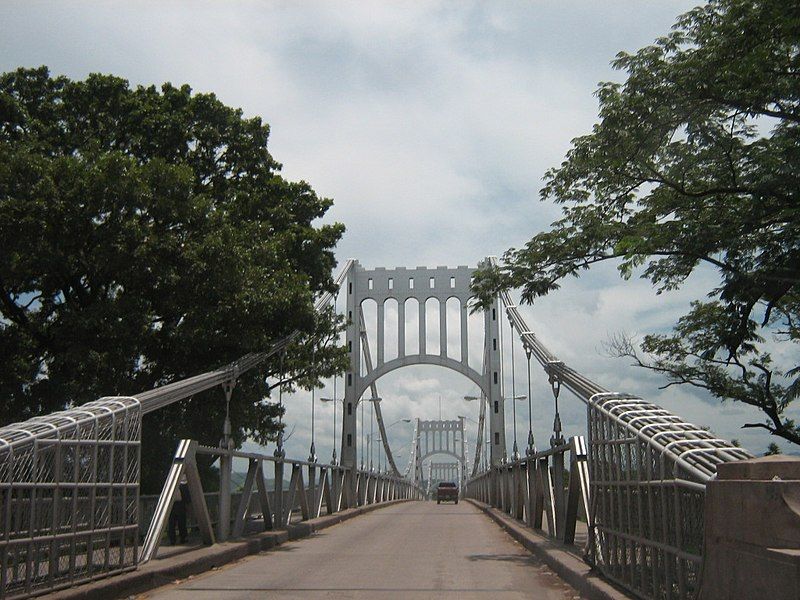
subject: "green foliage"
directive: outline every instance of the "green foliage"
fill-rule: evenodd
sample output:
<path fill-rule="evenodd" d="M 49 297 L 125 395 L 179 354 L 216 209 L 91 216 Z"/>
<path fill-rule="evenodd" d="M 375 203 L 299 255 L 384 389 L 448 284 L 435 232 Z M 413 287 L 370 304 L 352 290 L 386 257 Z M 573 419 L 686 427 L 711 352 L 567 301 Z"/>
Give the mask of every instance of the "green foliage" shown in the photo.
<path fill-rule="evenodd" d="M 306 335 L 286 358 L 286 381 L 306 387 L 343 366 L 342 352 L 323 347 L 340 325 L 330 313 L 315 319 L 312 299 L 332 287 L 333 248 L 344 230 L 341 224 L 313 226 L 332 204 L 316 195 L 308 184 L 287 182 L 279 175 L 280 167 L 267 150 L 268 126 L 221 103 L 213 94 L 193 94 L 188 86 L 130 87 L 125 79 L 92 74 L 83 82 L 52 76 L 45 67 L 0 74 L 0 363 L 0 422 L 19 420 L 108 395 L 128 395 L 214 368 L 250 352 L 262 350 L 296 328 Z M 214 390 L 145 418 L 143 457 L 145 483 L 154 486 L 179 437 L 193 437 L 217 445 L 225 412 L 223 392 Z M 264 443 L 276 434 L 277 405 L 264 400 L 270 394 L 264 378 L 278 375 L 277 358 L 263 369 L 243 376 L 232 395 L 231 414 L 237 443 L 249 435 Z"/>
<path fill-rule="evenodd" d="M 522 287 L 523 301 L 530 302 L 559 288 L 559 282 L 603 261 L 616 260 L 623 278 L 639 273 L 653 283 L 659 293 L 679 288 L 700 264 L 709 265 L 719 273 L 719 286 L 708 292 L 708 302 L 695 302 L 670 335 L 647 335 L 641 349 L 651 356 L 643 361 L 629 344 L 618 344 L 616 349 L 665 374 L 672 383 L 689 383 L 706 389 L 717 398 L 740 400 L 765 412 L 765 422 L 748 424 L 800 444 L 800 427 L 785 415 L 787 407 L 800 394 L 798 355 L 800 291 L 800 5 L 776 0 L 714 0 L 681 16 L 670 34 L 633 54 L 620 53 L 612 65 L 628 74 L 625 83 L 602 83 L 598 89 L 600 120 L 589 134 L 575 139 L 563 165 L 547 172 L 541 198 L 564 204 L 563 215 L 548 231 L 535 235 L 523 248 L 507 251 L 502 268 L 481 272 L 474 287 L 485 302 L 501 288 Z M 771 355 L 781 356 L 782 364 L 775 364 Z"/>
<path fill-rule="evenodd" d="M 772 442 L 773 443 L 770 443 L 764 455 L 766 456 L 777 455 L 782 454 L 782 453 L 779 447 L 776 443 Z"/>

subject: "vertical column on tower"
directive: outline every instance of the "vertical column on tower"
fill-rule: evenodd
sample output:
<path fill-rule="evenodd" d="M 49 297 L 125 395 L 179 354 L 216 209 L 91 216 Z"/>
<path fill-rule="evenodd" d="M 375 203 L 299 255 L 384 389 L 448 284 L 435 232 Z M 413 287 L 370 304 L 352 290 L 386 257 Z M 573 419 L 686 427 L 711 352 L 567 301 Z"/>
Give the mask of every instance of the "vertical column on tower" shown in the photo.
<path fill-rule="evenodd" d="M 468 333 L 468 319 L 469 311 L 468 300 L 464 300 L 460 302 L 460 331 L 461 353 L 461 363 L 468 366 L 469 362 Z"/>
<path fill-rule="evenodd" d="M 398 339 L 398 358 L 404 358 L 406 353 L 405 346 L 405 298 L 401 295 L 397 297 L 398 305 L 398 329 L 397 333 Z"/>
<path fill-rule="evenodd" d="M 448 355 L 447 321 L 447 311 L 446 298 L 441 299 L 439 299 L 439 320 L 440 318 L 439 329 L 440 339 L 439 344 L 440 350 L 439 355 L 446 358 Z"/>
<path fill-rule="evenodd" d="M 343 406 L 341 452 L 342 465 L 353 468 L 357 466 L 356 442 L 357 438 L 357 392 L 360 387 L 361 367 L 360 312 L 361 308 L 359 282 L 359 273 L 364 270 L 356 260 L 347 278 L 347 314 L 348 322 L 346 332 L 346 340 L 349 357 L 349 366 L 345 376 L 345 390 Z"/>
<path fill-rule="evenodd" d="M 385 324 L 384 307 L 385 302 L 379 294 L 376 298 L 377 308 L 377 366 L 379 367 L 384 364 L 384 348 L 385 344 L 384 339 L 384 328 Z"/>
<path fill-rule="evenodd" d="M 489 391 L 488 399 L 489 407 L 490 439 L 490 456 L 492 465 L 498 465 L 506 455 L 504 407 L 500 384 L 502 376 L 501 369 L 499 327 L 501 315 L 498 298 L 495 298 L 491 305 L 484 313 L 485 325 L 485 338 L 488 349 L 488 363 L 485 376 L 489 379 L 487 387 Z"/>

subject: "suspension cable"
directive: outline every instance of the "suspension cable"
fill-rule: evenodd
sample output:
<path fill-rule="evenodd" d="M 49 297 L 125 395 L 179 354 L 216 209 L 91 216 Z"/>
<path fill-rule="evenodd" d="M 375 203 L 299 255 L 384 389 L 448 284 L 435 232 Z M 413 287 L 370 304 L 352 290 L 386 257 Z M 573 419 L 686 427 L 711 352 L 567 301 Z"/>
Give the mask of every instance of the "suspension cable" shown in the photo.
<path fill-rule="evenodd" d="M 337 379 L 338 373 L 334 370 L 333 379 L 333 402 L 331 403 L 333 408 L 333 431 L 332 436 L 333 440 L 332 447 L 332 457 L 331 464 L 336 465 L 337 460 L 336 449 L 337 436 L 336 417 L 338 399 L 337 398 Z M 338 299 L 338 288 L 332 299 L 334 314 L 334 319 L 338 314 L 337 305 Z"/>
<path fill-rule="evenodd" d="M 369 470 L 372 471 L 373 469 L 373 456 L 374 434 L 374 398 L 370 405 L 370 424 L 369 445 Z"/>
<path fill-rule="evenodd" d="M 279 425 L 282 425 L 283 408 L 282 397 L 283 386 L 284 364 L 285 351 L 282 351 L 280 355 L 279 364 L 279 381 L 278 385 L 279 405 L 280 410 L 279 413 Z"/>
<path fill-rule="evenodd" d="M 311 390 L 311 443 L 308 461 L 313 463 L 317 461 L 317 458 L 315 450 L 315 398 L 316 384 L 313 382 Z M 316 348 L 312 348 L 312 365 L 315 365 Z"/>
<path fill-rule="evenodd" d="M 553 436 L 551 439 L 551 446 L 554 447 L 564 443 L 564 439 L 562 433 L 562 428 L 559 410 L 559 396 L 561 385 L 561 380 L 558 373 L 550 373 L 550 382 L 554 399 L 554 409 Z"/>
<path fill-rule="evenodd" d="M 509 317 L 511 353 L 512 390 L 511 399 L 512 403 L 513 423 L 513 449 L 512 456 L 513 460 L 517 460 L 519 457 L 517 437 L 516 403 L 515 378 L 515 361 L 514 326 Z"/>
<path fill-rule="evenodd" d="M 359 402 L 361 406 L 361 470 L 365 469 L 364 468 L 364 459 L 365 443 L 364 408 L 364 402 L 363 397 Z"/>
<path fill-rule="evenodd" d="M 336 466 L 337 457 L 336 453 L 337 433 L 336 421 L 337 403 L 337 375 L 338 374 L 334 373 L 333 380 L 333 400 L 332 404 L 333 408 L 333 418 L 332 451 L 332 459 L 331 463 Z"/>
<path fill-rule="evenodd" d="M 279 364 L 279 382 L 278 386 L 279 406 L 279 428 L 274 455 L 277 457 L 285 457 L 285 451 L 283 448 L 284 437 L 283 432 L 283 406 L 282 397 L 283 387 L 285 350 L 283 350 L 280 355 Z"/>
<path fill-rule="evenodd" d="M 529 419 L 529 423 L 528 446 L 526 452 L 528 456 L 535 454 L 535 446 L 534 435 L 532 429 L 532 405 L 531 382 L 531 350 L 525 345 L 525 349 L 527 360 L 527 373 L 528 395 Z"/>

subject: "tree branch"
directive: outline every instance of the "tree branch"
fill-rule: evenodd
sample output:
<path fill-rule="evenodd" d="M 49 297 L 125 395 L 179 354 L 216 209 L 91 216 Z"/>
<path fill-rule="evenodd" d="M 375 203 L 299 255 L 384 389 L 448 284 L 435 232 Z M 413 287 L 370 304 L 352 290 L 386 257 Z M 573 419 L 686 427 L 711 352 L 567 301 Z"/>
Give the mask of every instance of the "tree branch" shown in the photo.
<path fill-rule="evenodd" d="M 2 277 L 0 277 L 0 303 L 5 309 L 4 314 L 11 320 L 43 346 L 49 345 L 50 339 L 32 324 L 24 309 L 17 304 L 12 298 L 8 290 Z"/>

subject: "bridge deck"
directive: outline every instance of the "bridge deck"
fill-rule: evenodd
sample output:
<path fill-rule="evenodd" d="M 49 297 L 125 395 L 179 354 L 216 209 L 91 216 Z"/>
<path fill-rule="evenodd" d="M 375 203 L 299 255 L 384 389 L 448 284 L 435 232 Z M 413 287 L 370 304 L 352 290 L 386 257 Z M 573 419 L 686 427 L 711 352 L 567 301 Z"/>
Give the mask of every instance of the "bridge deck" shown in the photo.
<path fill-rule="evenodd" d="M 551 600 L 579 597 L 576 591 L 561 581 L 546 567 L 517 544 L 469 503 L 438 505 L 433 502 L 408 502 L 378 510 L 320 532 L 309 538 L 287 543 L 273 550 L 179 584 L 163 587 L 144 596 L 161 600 L 186 600 L 264 598 L 428 598 L 500 599 L 532 598 Z"/>

